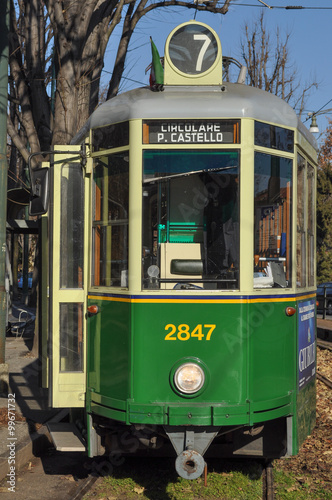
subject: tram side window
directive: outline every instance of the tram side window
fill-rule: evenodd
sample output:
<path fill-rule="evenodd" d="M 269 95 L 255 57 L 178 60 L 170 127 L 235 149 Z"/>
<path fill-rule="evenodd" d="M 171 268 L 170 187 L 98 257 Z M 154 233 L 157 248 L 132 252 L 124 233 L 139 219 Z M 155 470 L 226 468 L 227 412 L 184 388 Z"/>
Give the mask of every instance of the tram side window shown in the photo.
<path fill-rule="evenodd" d="M 261 122 L 255 121 L 255 145 L 279 150 L 289 152 L 294 152 L 294 132 L 291 130 L 276 126 Z"/>
<path fill-rule="evenodd" d="M 306 233 L 305 229 L 306 221 L 306 187 L 305 164 L 304 158 L 298 154 L 297 157 L 297 249 L 296 253 L 297 261 L 297 277 L 296 279 L 298 287 L 306 287 Z"/>
<path fill-rule="evenodd" d="M 94 168 L 94 185 L 92 243 L 93 247 L 92 270 L 92 286 L 127 287 L 128 265 L 128 217 L 129 195 L 129 161 L 128 152 L 105 156 L 96 160 Z"/>
<path fill-rule="evenodd" d="M 297 276 L 296 283 L 298 288 L 309 286 L 314 286 L 315 272 L 315 254 L 314 243 L 315 239 L 314 235 L 315 219 L 315 175 L 313 166 L 308 163 L 299 153 L 297 156 L 297 173 L 298 177 L 297 192 L 297 251 L 296 255 L 297 261 Z"/>
<path fill-rule="evenodd" d="M 308 286 L 314 286 L 315 282 L 315 253 L 314 245 L 315 237 L 314 235 L 315 223 L 315 175 L 313 166 L 308 164 L 307 178 L 308 186 L 308 226 L 307 230 L 308 250 Z"/>
<path fill-rule="evenodd" d="M 60 303 L 60 310 L 60 372 L 76 372 L 83 371 L 84 357 L 82 326 L 84 321 L 83 314 L 83 303 Z"/>
<path fill-rule="evenodd" d="M 92 134 L 93 152 L 100 151 L 117 147 L 121 147 L 125 146 L 129 144 L 129 122 L 124 122 L 122 123 L 109 125 L 102 127 L 97 128 L 92 130 Z"/>
<path fill-rule="evenodd" d="M 239 151 L 189 150 L 150 150 L 143 153 L 144 174 L 143 181 L 143 247 L 142 252 L 143 270 L 143 288 L 180 289 L 238 289 L 239 269 Z"/>
<path fill-rule="evenodd" d="M 83 288 L 83 267 L 84 233 L 84 183 L 81 166 L 76 163 L 68 163 L 63 166 L 61 172 L 61 220 L 60 229 L 61 233 L 60 238 L 60 288 L 64 289 L 71 288 Z"/>
<path fill-rule="evenodd" d="M 291 213 L 292 173 L 292 160 L 272 155 L 255 152 L 254 200 L 254 288 L 291 287 Z"/>

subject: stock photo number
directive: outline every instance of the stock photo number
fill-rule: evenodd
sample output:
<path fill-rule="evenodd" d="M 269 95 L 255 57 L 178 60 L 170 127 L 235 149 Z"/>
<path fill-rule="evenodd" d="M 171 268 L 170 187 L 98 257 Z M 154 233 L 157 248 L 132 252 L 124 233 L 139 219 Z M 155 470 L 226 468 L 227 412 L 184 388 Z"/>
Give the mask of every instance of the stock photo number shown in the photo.
<path fill-rule="evenodd" d="M 172 324 L 168 324 L 165 326 L 165 330 L 170 332 L 165 336 L 165 340 L 175 340 L 186 341 L 191 338 L 195 338 L 200 341 L 205 339 L 207 341 L 211 341 L 211 336 L 217 325 L 205 324 L 198 324 L 191 330 L 189 324 L 182 324 L 176 325 Z"/>
<path fill-rule="evenodd" d="M 15 413 L 16 407 L 15 394 L 8 394 L 8 429 L 7 446 L 9 455 L 8 456 L 8 470 L 7 478 L 8 490 L 15 493 L 16 483 L 16 445 L 17 437 L 15 437 Z"/>
<path fill-rule="evenodd" d="M 15 434 L 15 394 L 8 394 L 8 432 L 9 436 L 14 436 Z"/>

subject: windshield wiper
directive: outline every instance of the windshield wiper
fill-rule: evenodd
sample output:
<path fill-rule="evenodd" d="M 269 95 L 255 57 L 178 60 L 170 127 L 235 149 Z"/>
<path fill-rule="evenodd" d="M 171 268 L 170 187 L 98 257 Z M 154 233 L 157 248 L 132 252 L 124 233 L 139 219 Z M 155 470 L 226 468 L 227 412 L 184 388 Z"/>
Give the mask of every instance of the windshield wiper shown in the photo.
<path fill-rule="evenodd" d="M 155 177 L 155 178 L 143 180 L 143 184 L 148 184 L 160 181 L 161 180 L 166 180 L 194 175 L 194 174 L 207 173 L 223 171 L 233 169 L 237 167 L 235 166 L 232 166 L 228 167 L 224 167 L 208 169 L 203 169 L 189 172 L 176 174 L 165 176 Z"/>

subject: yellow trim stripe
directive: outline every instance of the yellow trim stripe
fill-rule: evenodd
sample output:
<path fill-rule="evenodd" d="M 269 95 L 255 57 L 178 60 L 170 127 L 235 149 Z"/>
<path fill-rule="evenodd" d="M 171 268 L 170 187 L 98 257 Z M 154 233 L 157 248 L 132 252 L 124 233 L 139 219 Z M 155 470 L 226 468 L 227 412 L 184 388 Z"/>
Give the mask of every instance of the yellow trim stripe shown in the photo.
<path fill-rule="evenodd" d="M 295 297 L 261 297 L 245 299 L 246 298 L 230 299 L 229 298 L 223 299 L 189 299 L 159 298 L 150 298 L 152 299 L 144 298 L 132 298 L 117 296 L 105 296 L 89 295 L 87 299 L 92 300 L 107 301 L 131 303 L 178 303 L 185 304 L 189 303 L 216 304 L 240 304 L 238 303 L 247 304 L 254 303 L 277 302 L 295 302 L 316 297 L 315 293 L 308 295 L 303 295 Z"/>

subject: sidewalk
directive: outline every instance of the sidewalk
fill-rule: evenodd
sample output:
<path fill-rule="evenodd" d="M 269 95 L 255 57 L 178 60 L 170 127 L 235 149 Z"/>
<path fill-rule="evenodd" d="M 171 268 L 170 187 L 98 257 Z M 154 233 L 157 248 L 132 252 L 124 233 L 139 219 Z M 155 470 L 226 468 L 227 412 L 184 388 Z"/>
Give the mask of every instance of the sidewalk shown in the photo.
<path fill-rule="evenodd" d="M 320 318 L 317 318 L 317 334 L 319 338 L 324 338 L 325 340 L 332 339 L 332 316 L 328 316 L 324 319 Z"/>
<path fill-rule="evenodd" d="M 39 455 L 44 448 L 50 444 L 50 440 L 47 429 L 43 424 L 54 416 L 59 410 L 48 410 L 47 390 L 39 388 L 40 365 L 37 358 L 32 357 L 31 352 L 33 342 L 34 322 L 34 312 L 23 306 L 19 309 L 25 309 L 30 313 L 31 323 L 28 322 L 23 334 L 13 335 L 7 332 L 6 343 L 6 362 L 9 366 L 9 395 L 0 395 L 0 481 L 10 472 L 15 472 L 26 463 L 34 455 Z M 18 318 L 20 312 L 17 307 L 13 306 L 13 317 Z"/>

